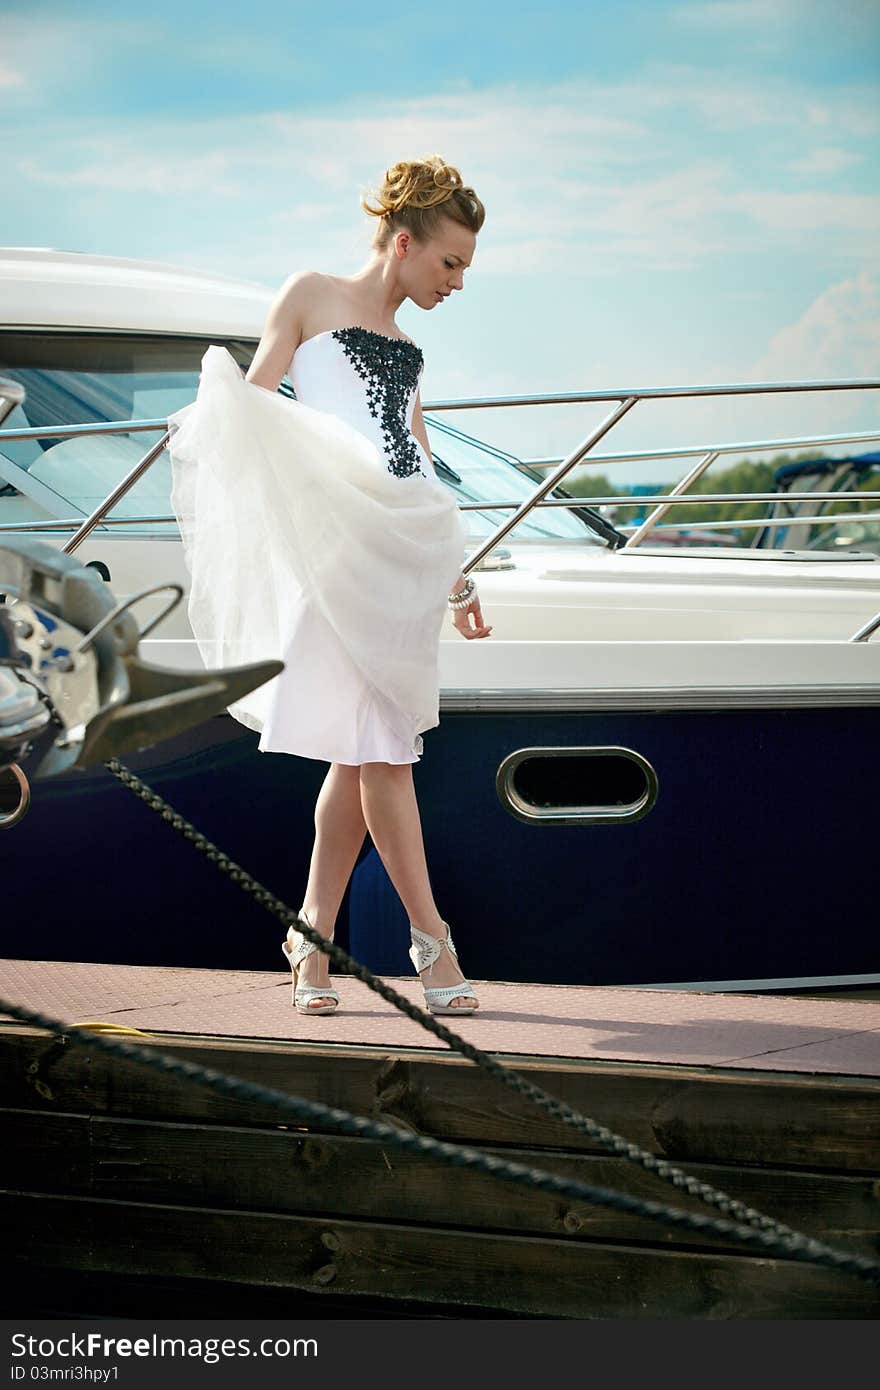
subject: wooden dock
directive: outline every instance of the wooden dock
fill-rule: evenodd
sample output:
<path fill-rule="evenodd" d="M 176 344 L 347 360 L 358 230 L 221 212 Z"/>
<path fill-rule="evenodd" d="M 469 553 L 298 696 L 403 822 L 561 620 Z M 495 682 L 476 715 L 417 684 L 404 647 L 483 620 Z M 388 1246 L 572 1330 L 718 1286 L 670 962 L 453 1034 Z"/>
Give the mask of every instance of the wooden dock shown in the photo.
<path fill-rule="evenodd" d="M 329 1317 L 864 1319 L 880 1315 L 880 1289 L 849 1273 L 747 1250 L 739 1243 L 499 1180 L 379 1143 L 289 1122 L 270 1106 L 228 1097 L 7 1019 L 0 1019 L 0 1097 L 6 1140 L 0 1151 L 0 1192 L 6 1273 L 23 1313 L 149 1316 L 271 1316 L 283 1312 Z M 535 1083 L 622 1136 L 792 1228 L 843 1250 L 880 1260 L 880 1001 L 475 982 L 482 1002 L 478 1016 L 442 1021 Z M 0 962 L 0 997 L 72 1024 L 116 1024 L 139 1031 L 129 1039 L 252 1082 L 581 1180 L 711 1217 L 721 1214 L 543 1113 L 448 1048 L 350 976 L 333 976 L 342 1000 L 336 1016 L 306 1018 L 290 1008 L 290 974 L 7 960 Z M 415 977 L 390 982 L 416 1004 L 422 993 Z"/>

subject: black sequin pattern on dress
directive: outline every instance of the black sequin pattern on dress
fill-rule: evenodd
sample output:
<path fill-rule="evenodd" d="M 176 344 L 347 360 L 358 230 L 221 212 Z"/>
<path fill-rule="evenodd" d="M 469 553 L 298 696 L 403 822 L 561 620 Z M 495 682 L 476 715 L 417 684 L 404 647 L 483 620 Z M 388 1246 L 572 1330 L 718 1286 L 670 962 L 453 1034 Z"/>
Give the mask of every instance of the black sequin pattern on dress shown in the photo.
<path fill-rule="evenodd" d="M 410 393 L 417 384 L 423 360 L 422 351 L 406 339 L 393 338 L 358 326 L 334 330 L 332 336 L 339 341 L 358 374 L 366 383 L 367 400 L 371 415 L 379 420 L 384 440 L 389 472 L 401 477 L 419 473 L 425 476 L 420 451 L 405 422 Z"/>

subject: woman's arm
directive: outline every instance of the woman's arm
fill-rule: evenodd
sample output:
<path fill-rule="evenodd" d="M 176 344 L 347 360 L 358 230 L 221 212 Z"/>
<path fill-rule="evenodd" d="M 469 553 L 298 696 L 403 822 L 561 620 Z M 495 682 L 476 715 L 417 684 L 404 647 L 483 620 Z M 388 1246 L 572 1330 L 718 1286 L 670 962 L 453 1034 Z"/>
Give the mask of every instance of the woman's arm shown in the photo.
<path fill-rule="evenodd" d="M 428 458 L 432 460 L 432 451 L 429 443 L 420 400 L 420 392 L 417 390 L 413 415 L 412 432 L 422 445 Z"/>
<path fill-rule="evenodd" d="M 466 609 L 453 610 L 452 615 L 453 624 L 460 633 L 467 638 L 488 636 L 492 629 L 490 625 L 484 625 L 479 599 L 476 593 L 471 603 Z M 417 392 L 413 415 L 412 432 L 422 444 L 429 459 L 433 458 L 429 443 L 420 401 L 420 393 Z M 452 592 L 456 593 L 464 589 L 466 581 L 464 575 L 460 573 L 453 585 Z M 473 616 L 473 626 L 470 620 Z"/>
<path fill-rule="evenodd" d="M 432 451 L 429 443 L 420 400 L 420 393 L 417 391 L 413 415 L 412 432 L 422 445 L 428 458 L 432 460 Z M 458 592 L 465 586 L 465 578 L 460 573 L 453 586 L 452 592 Z"/>
<path fill-rule="evenodd" d="M 294 354 L 301 341 L 305 312 L 311 304 L 322 279 L 319 272 L 303 271 L 291 275 L 281 288 L 269 310 L 261 339 L 246 377 L 247 381 L 275 393 L 287 370 Z"/>

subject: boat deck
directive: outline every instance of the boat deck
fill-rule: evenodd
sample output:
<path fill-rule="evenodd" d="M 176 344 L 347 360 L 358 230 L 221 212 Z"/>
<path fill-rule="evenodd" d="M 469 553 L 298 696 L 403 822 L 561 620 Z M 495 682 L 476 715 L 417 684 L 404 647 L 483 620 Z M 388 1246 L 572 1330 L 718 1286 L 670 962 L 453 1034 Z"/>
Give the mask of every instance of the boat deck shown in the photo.
<path fill-rule="evenodd" d="M 442 1022 L 485 1051 L 500 1054 L 689 1065 L 880 1078 L 880 1000 L 809 997 L 475 981 L 481 1006 L 474 1018 L 442 1018 Z M 446 1045 L 351 976 L 333 975 L 341 1000 L 336 1014 L 309 1018 L 290 1007 L 290 972 L 218 970 L 65 962 L 0 960 L 0 994 L 65 1022 L 107 1022 L 149 1032 L 404 1048 L 442 1048 Z M 422 989 L 415 978 L 392 978 L 388 982 L 414 1005 L 423 1003 Z"/>
<path fill-rule="evenodd" d="M 849 1273 L 768 1254 L 725 1237 L 503 1181 L 389 1144 L 295 1123 L 263 1101 L 229 1097 L 88 1046 L 75 1046 L 7 1017 L 0 1025 L 0 1105 L 9 1139 L 0 1156 L 0 1207 L 6 1228 L 9 1272 L 27 1306 L 51 1316 L 74 1312 L 272 1314 L 297 1294 L 297 1307 L 317 1316 L 639 1317 L 870 1318 L 880 1314 L 880 1289 Z M 473 981 L 482 1002 L 477 1016 L 441 1022 L 603 1126 L 800 1232 L 841 1249 L 880 1260 L 880 1000 Z M 342 1000 L 337 1015 L 307 1017 L 290 1008 L 290 972 L 222 971 L 83 963 L 0 960 L 0 997 L 70 1024 L 117 1025 L 144 1035 L 126 1038 L 234 1076 L 426 1135 L 716 1219 L 721 1213 L 528 1103 L 348 975 L 332 976 Z M 422 991 L 413 977 L 388 982 L 416 1004 Z"/>

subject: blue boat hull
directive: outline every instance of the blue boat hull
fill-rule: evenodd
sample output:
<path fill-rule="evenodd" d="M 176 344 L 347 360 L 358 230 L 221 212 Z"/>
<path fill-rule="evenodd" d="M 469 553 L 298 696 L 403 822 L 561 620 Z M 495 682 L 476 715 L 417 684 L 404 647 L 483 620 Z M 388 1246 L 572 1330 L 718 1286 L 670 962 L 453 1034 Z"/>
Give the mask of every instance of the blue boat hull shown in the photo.
<path fill-rule="evenodd" d="M 612 985 L 861 975 L 879 972 L 872 835 L 880 764 L 876 707 L 585 712 L 444 712 L 414 770 L 432 886 L 441 912 L 451 926 L 464 970 L 473 979 Z M 2 953 L 5 957 L 284 970 L 279 947 L 285 928 L 102 767 L 33 783 L 31 809 L 19 824 L 0 833 L 3 882 Z M 257 751 L 257 737 L 223 714 L 182 736 L 127 758 L 125 763 L 218 847 L 295 910 L 302 902 L 312 844 L 314 802 L 328 765 L 317 761 Z M 517 748 L 621 746 L 641 754 L 658 775 L 657 804 L 635 823 L 588 825 L 525 824 L 504 807 L 495 788 L 498 766 Z M 368 837 L 339 914 L 337 941 L 378 974 L 409 975 L 407 917 Z"/>

